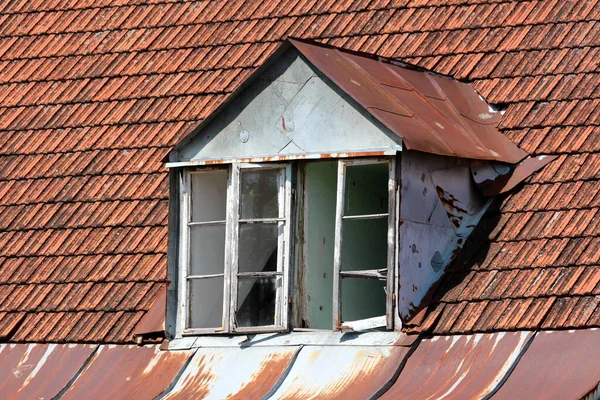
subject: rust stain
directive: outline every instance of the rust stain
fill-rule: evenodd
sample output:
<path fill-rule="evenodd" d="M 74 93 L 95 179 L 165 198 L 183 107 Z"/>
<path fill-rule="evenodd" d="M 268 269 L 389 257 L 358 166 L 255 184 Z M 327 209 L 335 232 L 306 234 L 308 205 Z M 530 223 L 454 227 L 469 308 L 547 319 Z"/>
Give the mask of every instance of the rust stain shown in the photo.
<path fill-rule="evenodd" d="M 274 354 L 264 360 L 261 364 L 259 369 L 252 374 L 249 381 L 245 383 L 237 393 L 227 397 L 227 399 L 234 400 L 262 399 L 277 382 L 290 363 L 293 357 L 293 353 L 281 353 L 279 354 Z"/>
<path fill-rule="evenodd" d="M 408 360 L 397 381 L 381 398 L 414 400 L 443 398 L 466 399 L 482 398 L 491 392 L 513 364 L 531 336 L 531 332 L 515 332 L 509 333 L 438 337 L 423 340 Z"/>
<path fill-rule="evenodd" d="M 98 398 L 154 398 L 160 395 L 173 381 L 176 376 L 193 352 L 187 351 L 161 351 L 158 345 L 152 346 L 125 346 L 103 345 L 99 349 L 89 365 L 84 369 L 79 377 L 62 398 L 67 399 Z"/>
<path fill-rule="evenodd" d="M 275 397 L 282 399 L 305 399 L 309 398 L 328 399 L 357 399 L 370 398 L 384 385 L 391 379 L 399 365 L 408 351 L 407 347 L 396 346 L 386 347 L 358 347 L 330 346 L 312 348 L 309 354 L 302 350 L 290 373 Z"/>

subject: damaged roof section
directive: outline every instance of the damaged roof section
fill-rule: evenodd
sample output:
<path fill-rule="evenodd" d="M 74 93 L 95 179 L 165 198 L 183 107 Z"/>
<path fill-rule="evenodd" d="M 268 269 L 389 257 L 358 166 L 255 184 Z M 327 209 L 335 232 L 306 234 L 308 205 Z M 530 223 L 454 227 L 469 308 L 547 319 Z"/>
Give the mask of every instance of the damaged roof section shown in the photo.
<path fill-rule="evenodd" d="M 348 52 L 338 49 L 296 40 L 289 41 L 314 65 L 373 115 L 401 138 L 406 148 L 434 154 L 474 159 L 499 161 L 514 164 L 526 157 L 527 153 L 520 149 L 496 128 L 502 114 L 492 110 L 470 85 L 450 78 L 411 68 L 406 65 L 381 58 Z"/>

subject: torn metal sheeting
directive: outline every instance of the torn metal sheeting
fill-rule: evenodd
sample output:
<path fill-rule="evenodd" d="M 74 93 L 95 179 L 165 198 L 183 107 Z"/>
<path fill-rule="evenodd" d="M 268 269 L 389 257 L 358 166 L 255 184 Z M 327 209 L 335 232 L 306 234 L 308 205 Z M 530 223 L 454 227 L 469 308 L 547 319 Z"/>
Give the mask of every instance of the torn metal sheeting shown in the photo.
<path fill-rule="evenodd" d="M 494 391 L 518 361 L 533 333 L 528 332 L 481 334 L 458 336 L 443 336 L 421 341 L 415 352 L 411 355 L 396 382 L 381 398 L 386 399 L 481 399 Z M 519 393 L 530 393 L 529 391 Z"/>
<path fill-rule="evenodd" d="M 310 398 L 329 399 L 366 399 L 373 396 L 393 378 L 409 351 L 408 347 L 397 346 L 393 347 L 361 346 L 337 347 L 307 346 L 302 348 L 285 379 L 273 394 L 272 399 L 306 399 Z"/>
<path fill-rule="evenodd" d="M 471 166 L 470 166 L 472 177 L 478 188 L 484 196 L 492 196 L 507 192 L 515 187 L 541 168 L 557 158 L 555 155 L 549 156 L 528 157 L 516 166 L 511 166 L 500 163 L 493 163 L 476 160 L 471 161 Z"/>
<path fill-rule="evenodd" d="M 63 389 L 82 366 L 95 349 L 96 345 L 72 344 L 0 344 L 0 397 L 15 399 L 51 399 Z"/>
<path fill-rule="evenodd" d="M 71 386 L 64 394 L 63 399 L 98 399 L 102 398 L 113 399 L 152 399 L 162 394 L 172 383 L 186 362 L 192 355 L 194 351 L 161 351 L 160 346 L 102 345 L 97 350 L 90 362 L 76 378 Z"/>
<path fill-rule="evenodd" d="M 538 333 L 510 376 L 494 396 L 494 400 L 513 399 L 522 397 L 524 393 L 535 394 L 534 398 L 553 399 L 578 399 L 582 398 L 594 390 L 600 380 L 600 329 L 589 329 L 587 330 L 557 331 L 547 331 Z"/>
<path fill-rule="evenodd" d="M 380 59 L 364 56 L 317 44 L 294 40 L 289 40 L 310 62 L 382 123 L 401 138 L 406 148 L 435 154 L 473 159 L 502 161 L 513 164 L 521 161 L 527 154 L 499 131 L 496 127 L 501 115 L 490 110 L 487 104 L 470 85 L 448 78 L 402 67 Z"/>
<path fill-rule="evenodd" d="M 431 172 L 431 176 L 436 188 L 436 192 L 452 226 L 458 236 L 466 239 L 471 233 L 490 204 L 489 200 L 484 199 L 470 178 L 470 171 L 469 166 L 463 166 L 435 171 Z"/>
<path fill-rule="evenodd" d="M 215 399 L 259 399 L 264 397 L 282 377 L 301 347 L 251 347 L 241 348 L 202 348 L 197 350 L 193 358 L 181 375 L 171 391 L 163 399 L 188 399 L 192 398 Z"/>

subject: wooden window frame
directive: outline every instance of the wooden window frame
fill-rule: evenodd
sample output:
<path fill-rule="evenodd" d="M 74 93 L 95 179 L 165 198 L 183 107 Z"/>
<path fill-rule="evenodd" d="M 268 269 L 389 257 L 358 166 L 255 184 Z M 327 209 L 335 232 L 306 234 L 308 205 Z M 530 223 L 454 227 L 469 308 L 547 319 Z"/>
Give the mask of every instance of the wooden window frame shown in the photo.
<path fill-rule="evenodd" d="M 288 300 L 290 287 L 290 271 L 292 204 L 292 163 L 266 163 L 262 164 L 248 163 L 233 163 L 226 167 L 209 167 L 198 169 L 183 169 L 181 185 L 179 268 L 179 308 L 178 312 L 179 330 L 183 336 L 191 335 L 245 333 L 263 333 L 287 331 L 289 323 Z M 281 169 L 278 198 L 279 210 L 279 217 L 271 219 L 278 222 L 282 231 L 278 237 L 278 247 L 277 270 L 273 272 L 243 273 L 239 275 L 245 277 L 275 276 L 280 283 L 276 289 L 274 325 L 243 327 L 237 326 L 235 315 L 237 306 L 238 270 L 240 207 L 240 174 L 243 169 Z M 190 307 L 188 282 L 192 279 L 204 279 L 211 276 L 189 276 L 191 255 L 190 236 L 190 227 L 196 225 L 210 225 L 212 221 L 200 223 L 191 222 L 191 178 L 193 174 L 205 173 L 226 168 L 228 172 L 225 232 L 225 255 L 222 326 L 211 328 L 189 328 Z"/>
<path fill-rule="evenodd" d="M 338 159 L 337 189 L 334 255 L 334 263 L 333 314 L 334 326 L 336 330 L 345 330 L 358 331 L 367 330 L 379 327 L 384 327 L 388 330 L 394 330 L 395 287 L 394 283 L 396 256 L 396 163 L 394 158 L 363 158 L 359 159 Z M 387 244 L 386 304 L 386 315 L 355 321 L 344 321 L 342 313 L 342 278 L 368 278 L 377 279 L 380 275 L 378 270 L 342 271 L 342 258 L 343 232 L 342 225 L 344 220 L 353 219 L 370 219 L 383 217 L 387 214 L 388 221 Z M 344 202 L 346 191 L 346 166 L 369 165 L 374 164 L 388 164 L 388 213 L 356 216 L 344 216 Z"/>

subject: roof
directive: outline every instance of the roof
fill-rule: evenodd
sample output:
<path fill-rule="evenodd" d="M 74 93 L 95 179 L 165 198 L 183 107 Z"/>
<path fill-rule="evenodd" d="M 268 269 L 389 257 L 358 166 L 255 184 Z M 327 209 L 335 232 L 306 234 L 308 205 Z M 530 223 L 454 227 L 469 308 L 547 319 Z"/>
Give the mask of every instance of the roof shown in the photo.
<path fill-rule="evenodd" d="M 514 399 L 526 392 L 537 398 L 554 399 L 579 399 L 597 388 L 600 364 L 599 329 L 572 331 L 515 332 L 434 337 L 416 341 L 412 340 L 384 338 L 361 345 L 357 337 L 334 345 L 303 344 L 292 339 L 296 332 L 278 340 L 272 337 L 255 338 L 243 345 L 212 342 L 177 350 L 161 351 L 158 345 L 145 346 L 72 344 L 0 344 L 0 393 L 9 398 L 122 398 L 151 399 L 226 398 L 235 399 L 284 398 L 383 398 L 422 399 L 427 398 L 472 399 Z"/>
<path fill-rule="evenodd" d="M 502 199 L 486 217 L 485 229 L 467 246 L 471 250 L 438 289 L 437 300 L 416 330 L 444 333 L 488 332 L 507 329 L 580 328 L 600 325 L 600 181 L 600 2 L 416 0 L 295 1 L 279 7 L 280 2 L 166 1 L 109 0 L 61 2 L 63 1 L 4 1 L 0 7 L 0 295 L 0 339 L 21 342 L 127 342 L 166 279 L 168 175 L 161 162 L 173 144 L 190 132 L 251 74 L 287 36 L 313 39 L 336 46 L 397 59 L 472 83 L 474 88 L 489 102 L 507 107 L 497 127 L 512 141 L 531 155 L 551 154 L 560 156 L 520 188 Z"/>

